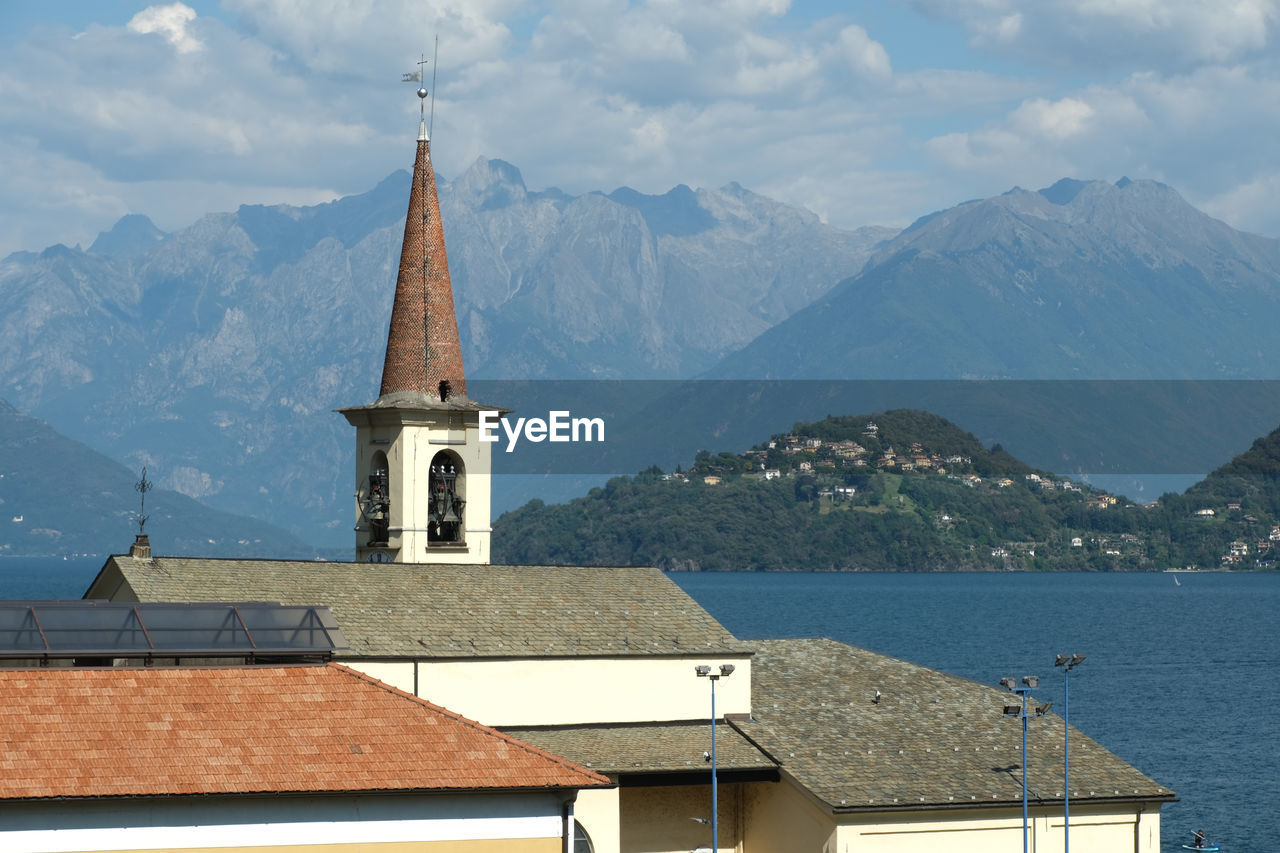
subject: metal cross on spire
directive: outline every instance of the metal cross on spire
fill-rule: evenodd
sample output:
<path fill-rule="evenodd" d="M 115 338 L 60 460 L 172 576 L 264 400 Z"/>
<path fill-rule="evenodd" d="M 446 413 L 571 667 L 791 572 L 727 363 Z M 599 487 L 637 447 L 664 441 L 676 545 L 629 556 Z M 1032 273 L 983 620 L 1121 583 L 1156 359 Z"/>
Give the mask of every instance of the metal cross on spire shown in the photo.
<path fill-rule="evenodd" d="M 134 488 L 140 493 L 140 510 L 137 518 L 139 529 L 139 535 L 143 535 L 145 524 L 149 517 L 145 513 L 145 496 L 147 492 L 153 489 L 153 483 L 147 479 L 147 468 L 144 466 L 140 480 L 134 484 Z"/>
<path fill-rule="evenodd" d="M 417 64 L 418 70 L 411 72 L 407 72 L 402 75 L 402 82 L 414 82 L 423 83 L 425 78 L 423 66 L 431 62 L 433 67 L 431 92 L 434 92 L 435 86 L 438 49 L 438 34 L 435 39 L 435 52 L 432 60 L 425 60 L 425 54 L 420 54 L 420 60 Z M 433 128 L 434 112 L 434 97 L 431 98 L 431 114 L 429 123 L 425 113 L 425 101 L 429 94 L 429 90 L 420 85 L 417 94 L 420 100 L 420 121 L 427 125 L 428 139 Z"/>

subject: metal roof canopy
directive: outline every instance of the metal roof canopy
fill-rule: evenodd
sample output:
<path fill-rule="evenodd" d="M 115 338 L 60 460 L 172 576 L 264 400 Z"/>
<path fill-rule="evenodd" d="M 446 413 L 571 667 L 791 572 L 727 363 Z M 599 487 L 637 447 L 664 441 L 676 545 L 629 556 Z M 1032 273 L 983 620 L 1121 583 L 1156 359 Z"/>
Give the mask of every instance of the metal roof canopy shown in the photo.
<path fill-rule="evenodd" d="M 202 657 L 331 657 L 335 651 L 348 649 L 347 641 L 328 607 L 290 605 L 262 602 L 234 603 L 133 603 L 84 600 L 78 601 L 0 601 L 0 659 Z"/>

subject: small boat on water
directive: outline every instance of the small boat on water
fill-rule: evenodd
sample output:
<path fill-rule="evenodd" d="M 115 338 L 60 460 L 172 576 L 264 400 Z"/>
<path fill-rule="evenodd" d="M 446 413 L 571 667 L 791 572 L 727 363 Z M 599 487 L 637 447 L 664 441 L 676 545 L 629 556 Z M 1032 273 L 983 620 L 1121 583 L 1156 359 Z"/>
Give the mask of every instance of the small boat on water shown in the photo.
<path fill-rule="evenodd" d="M 1183 849 L 1202 851 L 1209 851 L 1209 853 L 1214 853 L 1221 850 L 1220 846 L 1209 843 L 1203 831 L 1197 830 L 1193 839 L 1192 844 L 1182 844 Z"/>

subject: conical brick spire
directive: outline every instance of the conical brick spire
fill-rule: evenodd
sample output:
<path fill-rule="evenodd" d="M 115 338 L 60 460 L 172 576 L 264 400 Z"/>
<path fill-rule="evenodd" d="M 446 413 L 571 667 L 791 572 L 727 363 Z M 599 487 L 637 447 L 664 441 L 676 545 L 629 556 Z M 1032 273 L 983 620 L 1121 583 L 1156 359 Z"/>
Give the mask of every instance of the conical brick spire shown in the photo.
<path fill-rule="evenodd" d="M 441 218 L 426 129 L 423 123 L 420 131 L 398 277 L 388 337 L 380 394 L 385 395 L 406 391 L 422 393 L 434 398 L 466 397 L 465 379 Z"/>

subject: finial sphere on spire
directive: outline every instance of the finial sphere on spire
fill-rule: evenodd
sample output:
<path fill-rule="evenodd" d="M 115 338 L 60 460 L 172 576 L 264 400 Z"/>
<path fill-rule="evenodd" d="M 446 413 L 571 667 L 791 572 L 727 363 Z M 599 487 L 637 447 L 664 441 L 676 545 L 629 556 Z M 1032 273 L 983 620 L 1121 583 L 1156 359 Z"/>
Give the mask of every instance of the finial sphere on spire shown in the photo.
<path fill-rule="evenodd" d="M 420 88 L 417 91 L 417 96 L 421 99 L 425 99 L 428 95 L 428 90 L 424 88 Z"/>

